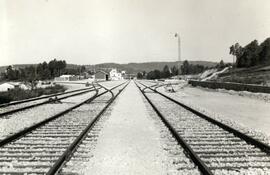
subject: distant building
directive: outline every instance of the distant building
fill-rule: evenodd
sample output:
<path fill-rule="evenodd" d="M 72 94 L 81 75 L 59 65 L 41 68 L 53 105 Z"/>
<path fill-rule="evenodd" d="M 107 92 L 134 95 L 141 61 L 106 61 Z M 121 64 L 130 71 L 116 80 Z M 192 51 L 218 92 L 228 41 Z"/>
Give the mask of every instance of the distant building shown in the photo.
<path fill-rule="evenodd" d="M 92 78 L 92 75 L 87 72 L 83 72 L 82 75 L 85 79 Z"/>
<path fill-rule="evenodd" d="M 37 83 L 36 87 L 39 88 L 43 88 L 55 86 L 53 85 L 55 84 L 49 81 L 43 81 L 39 80 Z"/>
<path fill-rule="evenodd" d="M 123 80 L 124 79 L 122 75 L 122 73 L 118 72 L 117 73 L 117 69 L 112 69 L 110 72 L 110 79 L 113 80 Z"/>
<path fill-rule="evenodd" d="M 15 88 L 20 88 L 26 90 L 30 89 L 31 88 L 26 85 L 22 83 L 14 82 L 5 82 L 7 83 L 0 84 L 0 91 L 8 91 Z"/>
<path fill-rule="evenodd" d="M 107 72 L 100 70 L 101 71 L 97 71 L 95 74 L 95 80 L 104 80 L 108 81 L 109 79 L 109 74 Z"/>
<path fill-rule="evenodd" d="M 135 74 L 125 74 L 124 77 L 124 79 L 133 79 L 137 77 L 137 75 Z"/>
<path fill-rule="evenodd" d="M 77 76 L 73 75 L 62 75 L 59 77 L 55 77 L 55 81 L 74 81 L 78 80 Z"/>
<path fill-rule="evenodd" d="M 7 91 L 11 89 L 14 89 L 15 87 L 15 86 L 9 83 L 4 83 L 0 85 L 0 91 Z"/>

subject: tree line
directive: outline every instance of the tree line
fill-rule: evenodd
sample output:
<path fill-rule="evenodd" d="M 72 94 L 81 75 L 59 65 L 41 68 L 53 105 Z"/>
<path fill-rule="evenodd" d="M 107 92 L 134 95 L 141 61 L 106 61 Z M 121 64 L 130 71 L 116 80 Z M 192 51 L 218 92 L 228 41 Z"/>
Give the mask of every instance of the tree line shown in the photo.
<path fill-rule="evenodd" d="M 3 80 L 12 81 L 24 81 L 29 82 L 39 80 L 49 80 L 62 75 L 65 74 L 80 75 L 85 72 L 87 71 L 85 66 L 76 66 L 68 68 L 67 69 L 67 64 L 65 60 L 59 60 L 55 59 L 48 62 L 48 63 L 45 61 L 36 65 L 27 66 L 24 68 L 15 69 L 11 66 L 8 66 L 5 71 L 1 76 Z M 93 72 L 89 71 L 90 75 L 91 74 Z"/>
<path fill-rule="evenodd" d="M 256 65 L 269 64 L 270 62 L 270 38 L 265 39 L 260 45 L 257 40 L 255 40 L 243 47 L 238 43 L 235 44 L 230 47 L 230 54 L 234 56 L 235 59 L 236 57 L 235 66 L 239 68 L 240 68 L 256 66 Z"/>
<path fill-rule="evenodd" d="M 190 63 L 186 60 L 185 60 L 182 65 L 181 68 L 181 73 L 182 75 L 197 74 L 201 73 L 205 70 L 209 68 L 208 67 L 204 67 L 206 66 L 195 64 L 197 65 L 189 64 Z"/>
<path fill-rule="evenodd" d="M 35 66 L 31 65 L 32 66 L 27 66 L 24 68 L 15 69 L 11 66 L 8 66 L 6 69 L 5 73 L 2 74 L 3 79 L 11 81 L 17 80 L 20 81 L 28 81 L 41 80 L 45 80 L 53 78 L 57 76 L 60 76 L 63 71 L 65 70 L 66 66 L 67 65 L 65 60 L 58 60 L 54 59 L 47 63 L 47 62 L 40 63 Z"/>
<path fill-rule="evenodd" d="M 174 66 L 171 68 L 168 67 L 168 65 L 165 65 L 163 69 L 164 70 L 158 70 L 156 69 L 147 73 L 145 71 L 137 73 L 137 78 L 140 79 L 156 79 L 169 78 L 173 76 L 175 76 L 179 74 L 179 69 L 175 66 Z M 180 69 L 180 74 L 182 75 L 193 74 L 197 74 L 202 72 L 207 69 L 209 68 L 204 66 L 196 64 L 197 65 L 189 64 L 189 63 L 186 59 L 181 66 Z"/>
<path fill-rule="evenodd" d="M 141 72 L 138 72 L 137 74 L 137 78 L 140 79 L 154 79 L 167 78 L 171 76 L 178 75 L 178 70 L 176 66 L 174 66 L 171 68 L 168 67 L 168 65 L 165 65 L 162 71 L 156 69 L 147 73 L 145 71 Z"/>

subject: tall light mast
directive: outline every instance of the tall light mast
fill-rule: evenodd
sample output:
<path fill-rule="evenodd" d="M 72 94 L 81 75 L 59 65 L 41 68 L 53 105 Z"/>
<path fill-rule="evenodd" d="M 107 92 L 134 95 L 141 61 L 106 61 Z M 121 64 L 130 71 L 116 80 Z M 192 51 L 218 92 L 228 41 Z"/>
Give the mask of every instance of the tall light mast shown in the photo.
<path fill-rule="evenodd" d="M 175 36 L 178 40 L 178 75 L 180 78 L 181 70 L 181 65 L 180 67 L 181 61 L 181 39 L 179 34 L 177 33 L 175 33 Z"/>

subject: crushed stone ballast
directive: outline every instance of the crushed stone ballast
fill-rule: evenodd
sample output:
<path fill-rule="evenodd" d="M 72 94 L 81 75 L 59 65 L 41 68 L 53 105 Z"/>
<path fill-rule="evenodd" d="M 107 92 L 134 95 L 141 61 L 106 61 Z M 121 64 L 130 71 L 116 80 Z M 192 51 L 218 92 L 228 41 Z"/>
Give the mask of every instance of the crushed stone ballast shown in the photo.
<path fill-rule="evenodd" d="M 265 174 L 270 172 L 270 147 L 267 145 L 233 128 L 211 118 L 155 90 L 153 84 L 151 87 L 146 85 L 139 81 L 137 85 L 153 105 L 155 109 L 160 115 L 164 117 L 164 121 L 168 123 L 168 127 L 175 136 L 181 138 L 181 144 L 187 151 L 188 156 L 196 163 L 203 174 L 230 174 L 265 173 Z"/>

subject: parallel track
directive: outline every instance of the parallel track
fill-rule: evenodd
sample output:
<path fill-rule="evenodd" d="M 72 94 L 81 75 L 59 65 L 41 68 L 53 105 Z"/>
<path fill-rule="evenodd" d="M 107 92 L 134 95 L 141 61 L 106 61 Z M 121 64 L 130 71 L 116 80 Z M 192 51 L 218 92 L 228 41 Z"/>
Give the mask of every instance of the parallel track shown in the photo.
<path fill-rule="evenodd" d="M 165 124 L 179 143 L 185 150 L 187 154 L 199 168 L 203 174 L 246 174 L 250 173 L 257 174 L 270 173 L 270 147 L 263 143 L 237 130 L 197 111 L 153 89 L 157 85 L 147 86 L 139 82 L 136 84 L 147 100 Z"/>
<path fill-rule="evenodd" d="M 58 98 L 57 100 L 62 100 L 71 97 L 84 94 L 96 90 L 92 87 L 88 88 L 85 88 L 72 91 L 65 92 L 63 93 L 59 93 L 43 97 L 41 97 L 30 99 L 19 101 L 1 106 L 0 111 L 0 118 L 8 115 L 13 114 L 17 112 L 32 108 L 46 104 L 51 103 L 49 102 L 53 102 L 57 101 L 55 99 L 49 100 L 52 96 L 53 97 L 57 96 Z M 12 109 L 11 107 L 12 105 Z"/>
<path fill-rule="evenodd" d="M 24 103 L 32 101 L 34 101 L 47 98 L 54 97 L 54 96 L 67 94 L 79 91 L 93 89 L 93 84 L 92 87 L 78 89 L 64 92 L 60 93 L 57 93 L 44 96 L 32 98 L 21 100 L 7 103 L 1 104 L 0 103 L 0 108 L 2 108 L 10 106 Z"/>
<path fill-rule="evenodd" d="M 62 166 L 65 161 L 71 156 L 73 152 L 81 142 L 92 127 L 94 125 L 116 97 L 118 95 L 112 96 L 111 94 L 113 90 L 117 90 L 119 95 L 121 89 L 126 87 L 127 83 L 123 83 L 110 89 L 107 89 L 100 92 L 96 88 L 96 94 L 92 97 L 52 117 L 34 125 L 16 134 L 11 137 L 0 142 L 0 174 L 55 174 Z M 103 105 L 94 102 L 99 102 L 99 100 L 104 101 Z"/>

